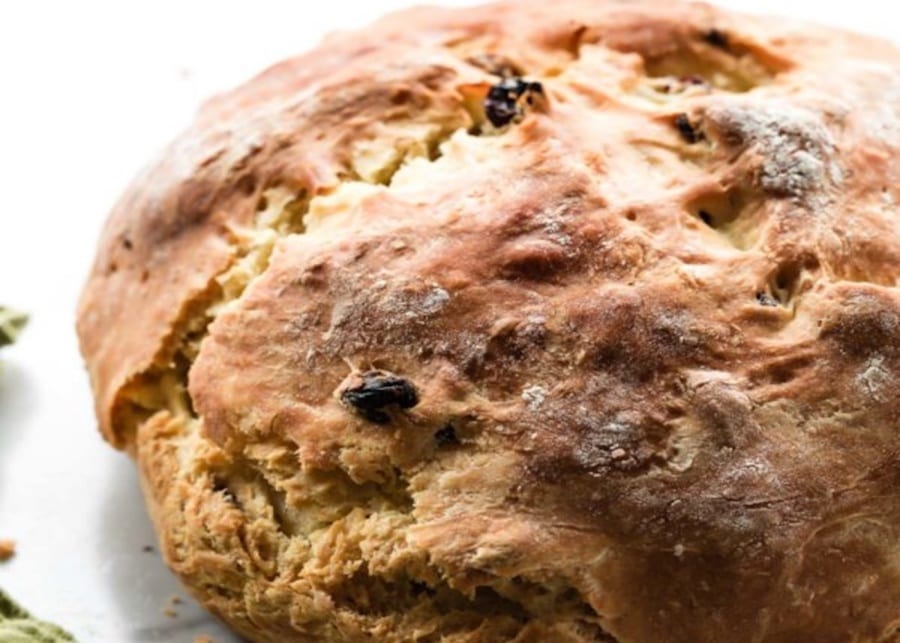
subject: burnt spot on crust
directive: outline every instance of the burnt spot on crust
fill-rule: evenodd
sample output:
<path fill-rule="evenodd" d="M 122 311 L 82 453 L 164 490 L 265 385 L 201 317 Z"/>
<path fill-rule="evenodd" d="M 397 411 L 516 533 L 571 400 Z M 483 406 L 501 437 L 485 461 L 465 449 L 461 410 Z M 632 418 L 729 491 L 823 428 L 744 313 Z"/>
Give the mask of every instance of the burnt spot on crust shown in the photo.
<path fill-rule="evenodd" d="M 368 420 L 377 424 L 385 424 L 390 421 L 390 417 L 386 410 L 392 407 L 407 409 L 414 407 L 419 403 L 418 393 L 413 385 L 406 379 L 384 371 L 372 370 L 355 376 L 349 385 L 341 391 L 340 396 L 341 401 L 352 408 Z"/>
<path fill-rule="evenodd" d="M 688 115 L 684 113 L 679 113 L 674 120 L 674 124 L 680 135 L 687 143 L 694 144 L 700 141 L 704 138 L 703 134 L 696 125 L 692 123 Z"/>
<path fill-rule="evenodd" d="M 756 300 L 761 306 L 766 307 L 779 307 L 779 302 L 768 293 L 760 291 L 756 295 Z"/>
<path fill-rule="evenodd" d="M 536 81 L 527 81 L 519 77 L 506 78 L 491 86 L 484 100 L 484 107 L 485 115 L 494 127 L 502 127 L 512 122 L 520 120 L 525 114 L 528 108 L 534 106 L 536 102 L 544 97 L 544 92 L 542 84 Z"/>

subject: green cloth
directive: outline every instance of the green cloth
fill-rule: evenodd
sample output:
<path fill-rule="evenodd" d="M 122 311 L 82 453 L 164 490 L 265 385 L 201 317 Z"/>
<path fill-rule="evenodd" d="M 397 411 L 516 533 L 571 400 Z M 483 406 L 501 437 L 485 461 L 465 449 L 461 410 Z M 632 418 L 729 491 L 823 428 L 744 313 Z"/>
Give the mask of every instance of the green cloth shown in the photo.
<path fill-rule="evenodd" d="M 0 643 L 49 643 L 72 642 L 76 641 L 73 637 L 57 626 L 36 620 L 0 590 Z"/>
<path fill-rule="evenodd" d="M 20 332 L 27 322 L 27 315 L 18 312 L 12 309 L 0 306 L 0 347 L 13 343 Z"/>
<path fill-rule="evenodd" d="M 57 626 L 34 619 L 29 613 L 13 601 L 10 597 L 0 590 L 0 643 L 50 643 L 75 642 L 72 636 Z M 24 326 L 28 316 L 0 306 L 0 346 L 11 344 Z"/>

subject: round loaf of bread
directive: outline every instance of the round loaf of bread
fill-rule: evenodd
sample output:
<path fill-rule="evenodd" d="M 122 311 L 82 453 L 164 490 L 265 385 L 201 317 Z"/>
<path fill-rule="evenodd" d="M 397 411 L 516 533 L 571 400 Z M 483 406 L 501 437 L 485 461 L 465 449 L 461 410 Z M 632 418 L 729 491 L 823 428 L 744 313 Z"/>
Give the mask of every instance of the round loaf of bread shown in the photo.
<path fill-rule="evenodd" d="M 395 15 L 362 32 L 332 37 L 312 53 L 284 62 L 203 107 L 193 125 L 128 190 L 110 217 L 80 307 L 78 328 L 104 437 L 135 457 L 166 561 L 201 602 L 253 641 L 816 643 L 897 641 L 900 628 L 900 212 L 900 54 L 888 43 L 815 26 L 732 14 L 705 5 L 656 0 L 532 0 L 462 10 L 420 9 Z"/>

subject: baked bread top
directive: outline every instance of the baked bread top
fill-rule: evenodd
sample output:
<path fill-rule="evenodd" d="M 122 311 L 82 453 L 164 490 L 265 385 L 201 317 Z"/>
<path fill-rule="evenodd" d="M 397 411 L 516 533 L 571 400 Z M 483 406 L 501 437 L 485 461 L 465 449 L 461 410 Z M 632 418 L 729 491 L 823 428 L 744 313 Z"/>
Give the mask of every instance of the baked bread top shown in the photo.
<path fill-rule="evenodd" d="M 192 126 L 128 189 L 109 219 L 80 307 L 78 328 L 104 436 L 137 458 L 166 557 L 194 594 L 252 640 L 644 641 L 888 641 L 900 625 L 900 518 L 896 378 L 900 362 L 900 218 L 897 214 L 900 126 L 900 55 L 887 43 L 820 27 L 728 13 L 703 4 L 563 0 L 506 3 L 462 10 L 417 9 L 389 17 L 364 32 L 334 35 L 313 52 L 279 64 L 238 89 L 207 102 Z"/>

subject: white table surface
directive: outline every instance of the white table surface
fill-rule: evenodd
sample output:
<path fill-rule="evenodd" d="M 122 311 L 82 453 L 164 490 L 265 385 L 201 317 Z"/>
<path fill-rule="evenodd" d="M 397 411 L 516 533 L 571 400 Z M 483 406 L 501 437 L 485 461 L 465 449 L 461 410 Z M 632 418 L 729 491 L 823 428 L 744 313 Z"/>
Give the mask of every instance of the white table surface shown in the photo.
<path fill-rule="evenodd" d="M 237 3 L 163 0 L 154 2 L 0 2 L 0 302 L 30 311 L 33 320 L 19 344 L 3 352 L 0 376 L 0 537 L 18 541 L 17 556 L 0 566 L 0 585 L 36 614 L 64 625 L 82 642 L 192 642 L 202 632 L 220 643 L 239 640 L 192 602 L 161 562 L 130 460 L 109 448 L 96 432 L 88 386 L 77 349 L 73 328 L 75 304 L 106 212 L 137 170 L 188 122 L 197 104 L 206 96 L 234 85 L 274 61 L 312 46 L 329 30 L 361 26 L 385 11 L 411 4 L 408 0 L 294 2 L 265 0 Z M 795 2 L 736 0 L 719 4 L 754 11 L 788 13 L 890 37 L 900 37 L 889 2 L 876 0 Z M 163 614 L 173 595 L 182 597 L 174 618 Z M 461 0 L 444 4 L 474 4 Z"/>

